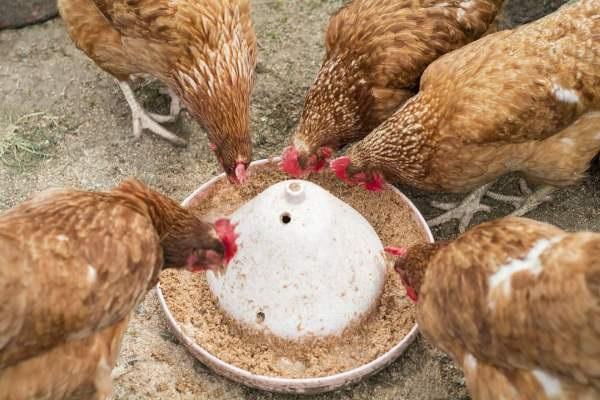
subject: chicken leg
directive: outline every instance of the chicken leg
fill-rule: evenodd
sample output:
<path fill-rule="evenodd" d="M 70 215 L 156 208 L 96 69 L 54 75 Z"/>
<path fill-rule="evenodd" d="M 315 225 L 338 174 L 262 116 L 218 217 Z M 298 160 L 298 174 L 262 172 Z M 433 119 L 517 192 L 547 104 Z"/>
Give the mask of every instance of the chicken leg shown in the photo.
<path fill-rule="evenodd" d="M 459 219 L 459 232 L 464 233 L 475 213 L 480 212 L 488 212 L 492 209 L 488 206 L 480 203 L 487 191 L 495 182 L 491 182 L 482 186 L 471 193 L 459 203 L 445 203 L 435 201 L 431 202 L 432 206 L 439 209 L 445 210 L 446 212 L 428 221 L 427 222 L 430 227 L 436 226 L 455 219 Z"/>
<path fill-rule="evenodd" d="M 181 112 L 185 107 L 182 105 L 181 101 L 174 91 L 170 88 L 166 87 L 162 87 L 159 89 L 159 93 L 169 96 L 171 100 L 170 105 L 170 111 L 169 116 L 174 121 Z"/>
<path fill-rule="evenodd" d="M 133 132 L 135 137 L 139 138 L 143 129 L 147 129 L 176 145 L 181 146 L 185 146 L 186 142 L 182 139 L 160 125 L 160 123 L 170 122 L 174 120 L 177 115 L 162 115 L 146 112 L 138 102 L 129 84 L 125 81 L 118 81 L 120 87 L 131 109 L 133 122 Z"/>
<path fill-rule="evenodd" d="M 503 202 L 510 203 L 516 208 L 509 216 L 522 216 L 533 210 L 543 203 L 552 199 L 551 195 L 556 189 L 555 187 L 544 185 L 534 192 L 529 188 L 525 180 L 521 179 L 519 183 L 522 196 L 516 196 L 504 195 L 492 192 L 488 192 L 486 195 L 491 198 Z"/>

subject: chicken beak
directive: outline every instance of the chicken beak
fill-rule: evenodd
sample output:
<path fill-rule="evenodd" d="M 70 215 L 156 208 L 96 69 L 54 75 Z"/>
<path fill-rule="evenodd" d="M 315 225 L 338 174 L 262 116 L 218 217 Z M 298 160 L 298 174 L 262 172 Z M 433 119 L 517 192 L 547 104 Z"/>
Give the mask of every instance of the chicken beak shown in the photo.
<path fill-rule="evenodd" d="M 247 179 L 249 175 L 247 171 L 246 166 L 243 162 L 238 162 L 235 169 L 235 176 L 240 184 L 243 184 Z"/>
<path fill-rule="evenodd" d="M 188 270 L 194 272 L 211 270 L 212 271 L 224 270 L 225 269 L 222 255 L 212 250 L 199 250 L 194 253 L 188 260 Z"/>
<path fill-rule="evenodd" d="M 220 264 L 215 266 L 211 268 L 211 270 L 216 277 L 221 278 L 225 275 L 226 270 L 226 266 L 222 263 Z"/>

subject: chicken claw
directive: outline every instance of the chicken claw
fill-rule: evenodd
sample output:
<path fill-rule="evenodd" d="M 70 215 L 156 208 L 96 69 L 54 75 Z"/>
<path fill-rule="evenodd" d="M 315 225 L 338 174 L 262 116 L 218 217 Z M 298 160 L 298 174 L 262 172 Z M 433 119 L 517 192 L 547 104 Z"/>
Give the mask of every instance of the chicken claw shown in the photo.
<path fill-rule="evenodd" d="M 522 196 L 515 196 L 499 194 L 500 193 L 488 192 L 486 195 L 491 198 L 501 202 L 510 203 L 516 208 L 509 216 L 522 216 L 533 210 L 545 202 L 552 200 L 551 194 L 557 189 L 551 186 L 545 185 L 534 192 L 528 186 L 525 180 L 521 179 L 519 183 Z"/>
<path fill-rule="evenodd" d="M 182 139 L 165 128 L 158 123 L 170 122 L 174 120 L 174 118 L 171 114 L 167 116 L 146 112 L 138 102 L 129 84 L 125 81 L 119 81 L 119 85 L 131 109 L 133 122 L 133 130 L 135 138 L 139 138 L 143 129 L 147 129 L 178 146 L 185 146 L 186 142 Z"/>
<path fill-rule="evenodd" d="M 464 233 L 471 221 L 474 215 L 478 212 L 488 212 L 492 209 L 487 205 L 480 203 L 487 191 L 495 182 L 491 182 L 477 189 L 470 194 L 459 203 L 447 203 L 432 201 L 431 206 L 440 209 L 445 210 L 446 212 L 428 221 L 427 222 L 430 227 L 436 226 L 457 219 L 459 220 L 459 232 Z"/>
<path fill-rule="evenodd" d="M 174 91 L 167 87 L 162 87 L 159 89 L 159 93 L 169 96 L 171 100 L 170 105 L 170 112 L 168 117 L 174 121 L 181 112 L 185 107 L 183 106 L 181 101 Z"/>
<path fill-rule="evenodd" d="M 493 192 L 487 192 L 486 196 L 498 201 L 512 204 L 515 209 L 518 209 L 524 202 L 526 197 L 531 195 L 533 192 L 528 186 L 524 179 L 519 179 L 519 187 L 521 192 L 524 196 L 504 195 L 499 193 Z"/>

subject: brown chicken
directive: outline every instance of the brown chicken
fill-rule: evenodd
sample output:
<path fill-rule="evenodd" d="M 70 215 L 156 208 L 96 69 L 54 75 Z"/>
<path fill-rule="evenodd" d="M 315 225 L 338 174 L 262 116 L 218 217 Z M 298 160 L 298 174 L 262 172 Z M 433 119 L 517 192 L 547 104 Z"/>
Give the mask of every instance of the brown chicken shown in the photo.
<path fill-rule="evenodd" d="M 451 355 L 464 371 L 467 386 L 474 400 L 508 399 L 513 400 L 591 400 L 600 398 L 600 233 L 569 233 L 550 225 L 523 218 L 507 217 L 474 227 L 453 242 L 417 245 L 398 258 L 395 265 L 410 296 L 417 304 L 417 322 L 425 338 Z"/>
<path fill-rule="evenodd" d="M 101 68 L 116 78 L 132 111 L 134 136 L 139 137 L 143 129 L 148 129 L 176 144 L 186 144 L 183 140 L 164 128 L 158 123 L 172 121 L 178 115 L 178 97 L 193 117 L 206 128 L 211 146 L 223 168 L 232 182 L 244 181 L 247 166 L 251 160 L 252 146 L 249 131 L 249 107 L 256 61 L 256 40 L 250 14 L 250 1 L 244 0 L 58 0 L 60 13 L 76 46 L 84 52 Z M 171 115 L 165 116 L 146 112 L 137 101 L 127 81 L 131 76 L 150 75 L 165 84 L 174 98 L 171 109 Z"/>
<path fill-rule="evenodd" d="M 316 79 L 306 96 L 301 119 L 293 137 L 293 145 L 284 150 L 281 167 L 290 174 L 297 177 L 322 169 L 334 150 L 362 138 L 388 117 L 409 98 L 416 94 L 421 74 L 430 63 L 442 55 L 481 37 L 489 29 L 503 0 L 354 0 L 343 7 L 331 18 L 325 35 L 326 55 Z"/>
<path fill-rule="evenodd" d="M 218 220 L 212 227 L 172 200 L 150 189 L 136 180 L 129 180 L 107 193 L 76 191 L 47 191 L 0 215 L 0 257 L 3 261 L 0 271 L 0 396 L 3 400 L 83 398 L 105 399 L 112 393 L 111 374 L 130 313 L 156 283 L 161 269 L 165 266 L 200 271 L 209 269 L 218 271 L 236 252 L 235 233 L 228 220 Z"/>
<path fill-rule="evenodd" d="M 490 209 L 480 204 L 481 198 L 497 178 L 509 172 L 520 172 L 530 181 L 547 185 L 525 199 L 515 196 L 489 195 L 500 200 L 512 202 L 517 209 L 512 215 L 523 215 L 547 199 L 553 187 L 571 185 L 583 177 L 592 159 L 600 149 L 600 0 L 582 0 L 565 6 L 540 20 L 510 31 L 497 32 L 446 55 L 431 64 L 422 76 L 420 92 L 360 142 L 352 146 L 344 157 L 331 163 L 339 177 L 351 183 L 361 183 L 373 189 L 379 188 L 383 178 L 431 191 L 464 192 L 479 188 L 456 208 L 448 204 L 433 204 L 451 211 L 429 222 L 433 226 L 459 217 L 461 232 L 467 227 L 474 212 Z"/>

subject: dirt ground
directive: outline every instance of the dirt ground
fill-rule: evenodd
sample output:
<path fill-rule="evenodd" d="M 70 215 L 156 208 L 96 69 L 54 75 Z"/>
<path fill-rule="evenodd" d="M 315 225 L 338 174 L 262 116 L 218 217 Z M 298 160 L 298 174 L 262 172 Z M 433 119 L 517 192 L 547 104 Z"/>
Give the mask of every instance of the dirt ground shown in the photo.
<path fill-rule="evenodd" d="M 182 199 L 199 185 L 218 172 L 218 167 L 210 151 L 204 132 L 185 114 L 172 128 L 190 140 L 187 148 L 176 148 L 148 133 L 136 142 L 132 135 L 129 108 L 113 79 L 101 71 L 70 43 L 59 18 L 42 24 L 18 30 L 0 31 L 0 210 L 13 206 L 34 192 L 50 187 L 69 186 L 91 189 L 108 189 L 127 176 L 136 176 L 174 198 Z M 330 13 L 340 6 L 341 1 L 323 0 L 256 0 L 254 4 L 254 18 L 260 45 L 257 83 L 253 96 L 252 117 L 256 159 L 279 154 L 298 117 L 303 97 L 319 66 L 322 55 L 322 32 Z M 215 375 L 191 357 L 169 332 L 155 294 L 151 292 L 136 311 L 125 338 L 115 375 L 116 399 L 139 399 L 290 400 L 298 397 L 271 394 L 248 389 Z M 462 375 L 449 358 L 419 338 L 399 360 L 383 372 L 353 387 L 312 399 L 468 399 Z M 582 184 L 560 191 L 554 201 L 541 207 L 528 216 L 572 230 L 600 230 L 600 171 L 596 167 Z M 565 1 L 539 0 L 524 2 L 508 1 L 500 21 L 504 28 L 544 15 Z M 167 109 L 166 99 L 159 95 L 157 84 L 139 85 L 137 92 L 149 108 L 163 112 Z M 406 188 L 406 192 L 427 217 L 435 214 L 426 204 L 432 199 L 451 199 L 457 197 L 427 194 Z M 433 231 L 438 239 L 456 235 L 456 225 L 448 224 Z M 492 214 L 478 215 L 476 222 L 507 213 L 510 209 L 499 205 Z M 507 193 L 515 188 L 515 178 L 506 178 L 496 188 Z"/>

